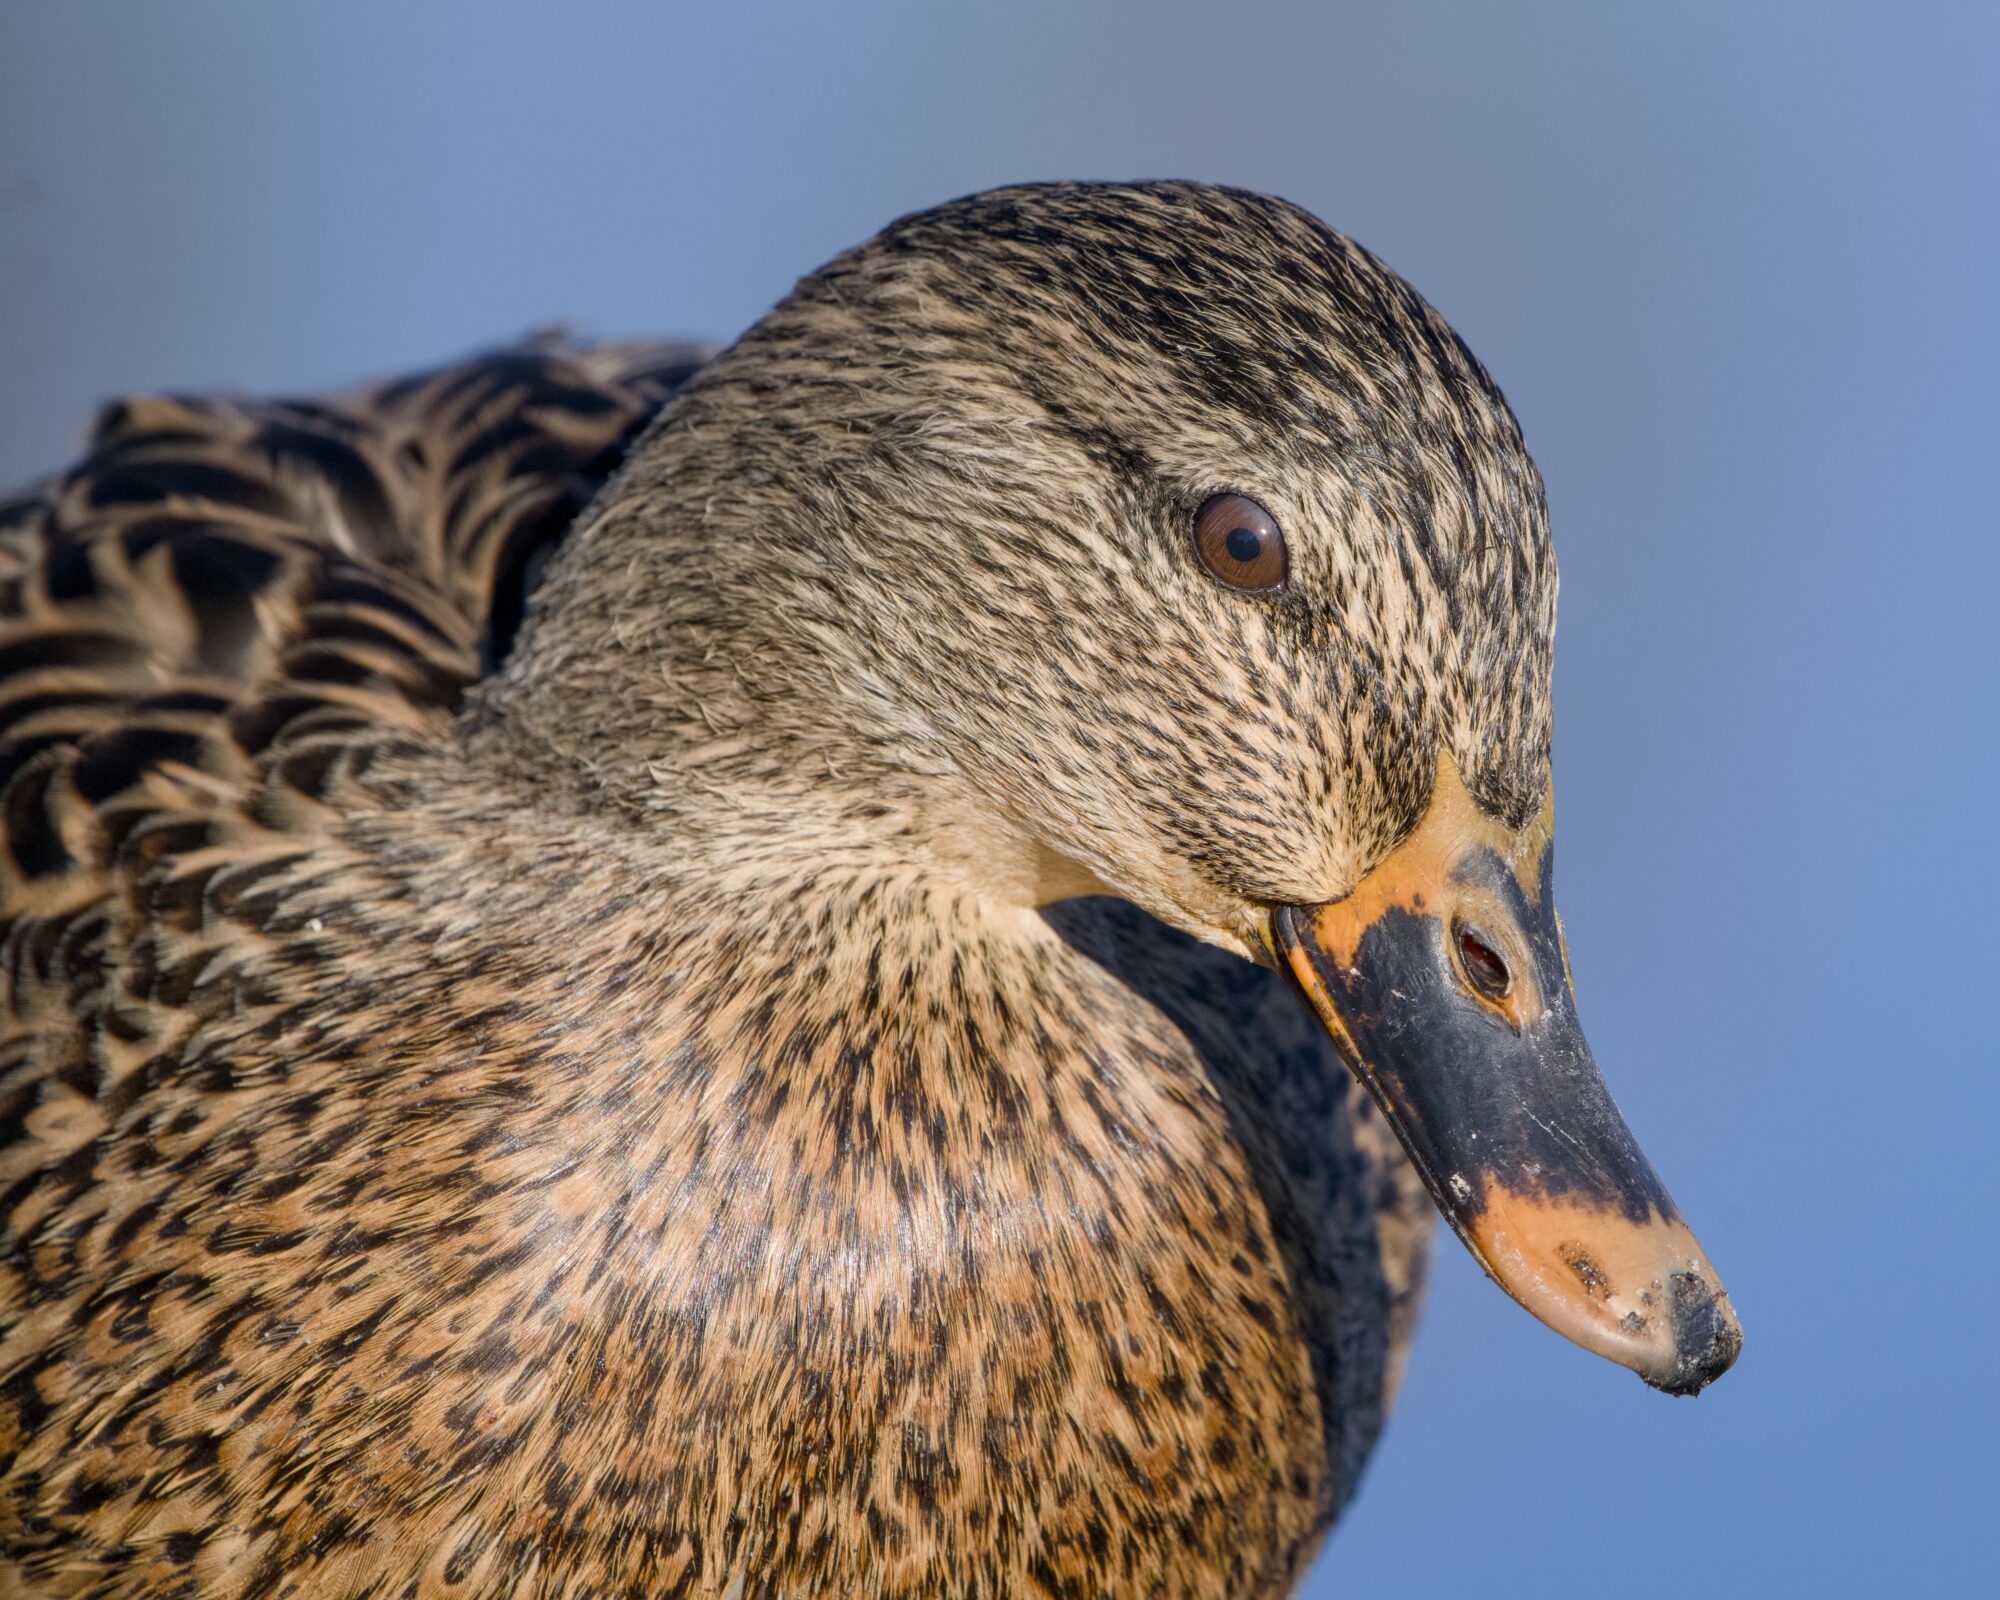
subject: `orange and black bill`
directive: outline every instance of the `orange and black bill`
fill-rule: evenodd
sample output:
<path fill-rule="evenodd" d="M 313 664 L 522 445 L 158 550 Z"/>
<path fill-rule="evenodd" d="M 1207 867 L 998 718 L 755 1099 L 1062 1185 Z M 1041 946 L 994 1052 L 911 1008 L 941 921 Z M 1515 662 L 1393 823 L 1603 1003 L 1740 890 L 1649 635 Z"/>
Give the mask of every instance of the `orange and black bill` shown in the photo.
<path fill-rule="evenodd" d="M 1613 1103 L 1581 1032 L 1551 885 L 1550 811 L 1517 833 L 1483 816 L 1447 762 L 1422 824 L 1344 899 L 1316 906 L 1281 906 L 1272 915 L 1277 947 L 1353 1070 L 1386 1113 L 1445 1216 L 1491 1277 L 1548 1326 L 1671 1393 L 1694 1394 L 1730 1367 L 1741 1345 L 1741 1330 L 1720 1281 Z"/>

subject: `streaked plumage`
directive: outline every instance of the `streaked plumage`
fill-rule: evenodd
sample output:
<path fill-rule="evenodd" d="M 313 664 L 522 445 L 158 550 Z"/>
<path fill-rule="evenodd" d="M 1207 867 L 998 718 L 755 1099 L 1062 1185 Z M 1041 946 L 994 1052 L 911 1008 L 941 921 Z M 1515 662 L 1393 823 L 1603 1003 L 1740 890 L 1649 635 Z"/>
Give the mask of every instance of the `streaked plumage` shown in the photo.
<path fill-rule="evenodd" d="M 1492 814 L 1519 822 L 1546 793 L 1552 571 L 1539 483 L 1497 391 L 1433 312 L 1376 261 L 1282 203 L 1191 185 L 1005 190 L 909 219 L 822 272 L 708 369 L 689 348 L 528 346 L 330 403 L 137 400 L 112 408 L 80 465 L 0 514 L 0 842 L 4 842 L 0 1302 L 0 1588 L 47 1595 L 1265 1595 L 1283 1593 L 1352 1489 L 1400 1370 L 1430 1225 L 1424 1191 L 1317 1025 L 1258 954 L 1247 907 L 1334 897 L 1415 822 L 1442 752 Z M 1187 570 L 1183 502 L 1212 488 L 1255 490 L 1298 539 L 1298 578 L 1281 604 L 1246 605 Z M 530 554 L 576 523 L 516 648 L 511 624 Z"/>

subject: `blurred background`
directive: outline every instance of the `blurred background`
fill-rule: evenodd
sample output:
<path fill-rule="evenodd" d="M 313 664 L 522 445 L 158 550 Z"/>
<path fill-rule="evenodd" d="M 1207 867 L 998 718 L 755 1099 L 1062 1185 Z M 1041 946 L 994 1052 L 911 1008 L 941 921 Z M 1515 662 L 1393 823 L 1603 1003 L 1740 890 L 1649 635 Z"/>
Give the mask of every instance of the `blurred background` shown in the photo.
<path fill-rule="evenodd" d="M 302 391 L 435 361 L 561 319 L 588 333 L 732 336 L 820 261 L 904 211 L 998 182 L 1055 177 L 1197 176 L 1286 194 L 1386 257 L 1452 320 L 1506 388 L 1548 481 L 1565 581 L 1556 682 L 1562 897 L 1586 1021 L 1614 1091 L 1733 1289 L 1750 1337 L 1737 1372 L 1696 1402 L 1669 1400 L 1547 1334 L 1446 1244 L 1399 1413 L 1305 1595 L 1951 1595 L 1985 1588 L 1996 1437 L 1993 1151 L 2000 1092 L 1995 1042 L 1995 480 L 2000 477 L 2000 7 L 1982 4 L 1019 3 L 998 17 L 944 5 L 268 4 L 10 0 L 0 12 L 0 489 L 61 464 L 102 397 L 152 387 Z"/>

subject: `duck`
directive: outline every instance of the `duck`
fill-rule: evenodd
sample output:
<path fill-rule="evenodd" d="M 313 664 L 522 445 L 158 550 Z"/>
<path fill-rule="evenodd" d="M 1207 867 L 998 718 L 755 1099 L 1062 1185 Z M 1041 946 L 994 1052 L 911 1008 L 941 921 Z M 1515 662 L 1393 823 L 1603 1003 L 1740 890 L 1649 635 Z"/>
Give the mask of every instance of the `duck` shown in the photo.
<path fill-rule="evenodd" d="M 1734 1361 L 1742 1334 L 1721 1281 L 1616 1109 L 1583 1039 L 1553 894 L 1549 684 L 1556 581 L 1543 486 L 1500 389 L 1442 318 L 1386 265 L 1300 207 L 1245 190 L 1171 181 L 1016 185 L 908 215 L 811 275 L 729 348 L 539 338 L 316 401 L 140 395 L 105 409 L 83 459 L 0 508 L 0 1589 L 46 1596 L 1278 1596 L 1290 1592 L 1351 1495 L 1402 1377 L 1438 1213 L 1500 1287 L 1556 1331 L 1671 1393 L 1696 1393 Z"/>

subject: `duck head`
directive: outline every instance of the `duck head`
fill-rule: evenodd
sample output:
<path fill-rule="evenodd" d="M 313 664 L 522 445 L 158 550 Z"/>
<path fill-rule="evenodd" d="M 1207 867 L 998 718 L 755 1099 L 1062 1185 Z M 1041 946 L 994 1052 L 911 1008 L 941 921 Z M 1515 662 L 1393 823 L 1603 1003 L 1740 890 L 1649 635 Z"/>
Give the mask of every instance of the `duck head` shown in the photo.
<path fill-rule="evenodd" d="M 853 849 L 897 850 L 1000 904 L 1111 891 L 1191 934 L 1288 972 L 1391 1122 L 1453 1228 L 1496 1282 L 1551 1327 L 1674 1393 L 1695 1392 L 1729 1366 L 1741 1337 L 1718 1278 L 1611 1101 L 1580 1030 L 1552 883 L 1549 680 L 1556 586 L 1541 483 L 1499 390 L 1438 314 L 1380 262 L 1294 206 L 1246 192 L 1168 184 L 1039 186 L 991 192 L 906 218 L 809 278 L 675 401 L 558 561 L 495 699 L 618 804 L 710 830 L 736 822 L 739 869 L 797 813 L 814 813 L 823 871 Z"/>

